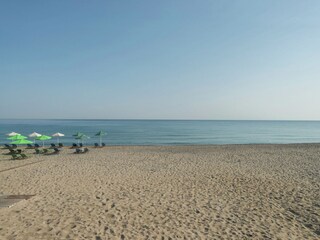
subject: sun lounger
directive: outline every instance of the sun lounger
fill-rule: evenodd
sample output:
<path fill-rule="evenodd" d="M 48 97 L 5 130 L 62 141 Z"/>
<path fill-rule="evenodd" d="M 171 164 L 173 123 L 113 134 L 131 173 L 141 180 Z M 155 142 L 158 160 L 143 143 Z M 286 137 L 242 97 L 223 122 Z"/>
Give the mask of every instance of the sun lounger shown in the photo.
<path fill-rule="evenodd" d="M 19 153 L 15 150 L 11 149 L 9 149 L 9 151 L 8 155 L 18 154 Z"/>
<path fill-rule="evenodd" d="M 102 143 L 102 147 L 105 147 L 107 145 L 104 143 Z"/>
<path fill-rule="evenodd" d="M 53 148 L 54 152 L 51 153 L 53 154 L 59 154 L 61 150 L 57 148 Z"/>
<path fill-rule="evenodd" d="M 25 154 L 22 153 L 20 154 L 21 158 L 19 159 L 25 159 L 29 157 Z"/>
<path fill-rule="evenodd" d="M 38 144 L 34 144 L 34 148 L 40 148 L 40 145 Z"/>
<path fill-rule="evenodd" d="M 87 148 L 77 148 L 75 152 L 73 153 L 76 154 L 82 154 L 87 152 L 90 150 Z"/>
<path fill-rule="evenodd" d="M 37 148 L 35 148 L 35 153 L 33 154 L 42 154 L 43 152 L 43 151 Z"/>
<path fill-rule="evenodd" d="M 12 145 L 11 147 L 9 144 L 4 144 L 4 147 L 7 149 L 12 149 Z"/>
<path fill-rule="evenodd" d="M 79 146 L 75 143 L 73 143 L 71 147 L 72 148 L 77 148 Z"/>
<path fill-rule="evenodd" d="M 21 156 L 17 154 L 12 154 L 12 160 L 16 160 L 21 159 Z"/>
<path fill-rule="evenodd" d="M 52 149 L 40 149 L 36 148 L 35 151 L 34 155 L 35 154 L 45 154 L 52 153 Z"/>
<path fill-rule="evenodd" d="M 50 155 L 59 154 L 60 152 L 61 151 L 57 148 L 53 148 L 53 151 L 51 151 L 51 149 L 48 151 L 43 154 L 45 155 Z"/>
<path fill-rule="evenodd" d="M 62 143 L 59 143 L 58 146 L 61 147 L 59 148 L 64 147 Z"/>
<path fill-rule="evenodd" d="M 12 144 L 11 146 L 8 144 L 4 144 L 5 148 L 10 149 L 16 149 L 17 147 L 17 145 L 16 144 Z"/>
<path fill-rule="evenodd" d="M 33 149 L 35 147 L 31 144 L 27 144 L 27 148 L 29 149 Z"/>
<path fill-rule="evenodd" d="M 15 149 L 17 150 L 11 149 L 9 149 L 9 153 L 5 153 L 5 155 L 9 155 L 18 154 L 22 153 L 22 150 L 20 149 Z"/>
<path fill-rule="evenodd" d="M 55 148 L 57 146 L 53 143 L 49 144 L 51 145 L 51 148 Z"/>
<path fill-rule="evenodd" d="M 12 160 L 17 160 L 29 158 L 30 157 L 23 153 L 20 154 L 12 154 Z"/>
<path fill-rule="evenodd" d="M 74 153 L 75 154 L 79 154 L 81 151 L 81 149 L 77 148 Z"/>
<path fill-rule="evenodd" d="M 47 154 L 52 153 L 52 149 L 43 149 L 43 154 Z"/>

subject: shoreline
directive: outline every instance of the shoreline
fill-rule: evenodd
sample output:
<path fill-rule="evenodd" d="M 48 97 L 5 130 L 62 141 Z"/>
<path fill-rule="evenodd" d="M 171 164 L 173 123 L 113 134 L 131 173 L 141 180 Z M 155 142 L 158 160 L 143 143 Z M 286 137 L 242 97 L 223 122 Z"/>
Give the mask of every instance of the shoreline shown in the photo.
<path fill-rule="evenodd" d="M 153 144 L 143 145 L 139 144 L 129 145 L 117 145 L 119 144 L 112 145 L 106 144 L 105 148 L 110 147 L 202 147 L 229 146 L 286 146 L 313 145 L 319 145 L 320 147 L 320 142 L 298 142 L 296 143 L 234 143 L 212 144 L 184 144 L 186 143 L 178 144 Z M 99 147 L 95 147 L 95 146 L 91 144 L 89 145 L 83 144 L 83 147 L 94 148 L 99 149 Z M 64 144 L 63 148 L 68 148 L 72 147 L 72 142 L 71 144 L 67 143 L 69 144 Z M 7 144 L 11 145 L 8 143 L 0 143 L 0 149 L 5 149 L 3 144 Z M 44 148 L 51 148 L 50 143 L 46 143 L 48 144 L 45 144 Z M 18 145 L 18 148 L 26 148 L 26 146 L 24 145 Z M 41 144 L 39 144 L 41 149 L 42 148 L 43 148 Z M 57 143 L 53 142 L 51 142 L 55 144 Z"/>

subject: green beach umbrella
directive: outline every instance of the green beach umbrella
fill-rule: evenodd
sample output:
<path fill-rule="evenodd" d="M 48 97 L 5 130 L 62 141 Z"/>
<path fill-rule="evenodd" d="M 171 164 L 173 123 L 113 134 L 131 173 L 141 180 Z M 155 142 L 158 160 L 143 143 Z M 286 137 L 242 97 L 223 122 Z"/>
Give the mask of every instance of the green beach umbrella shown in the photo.
<path fill-rule="evenodd" d="M 78 140 L 78 144 L 79 143 L 80 139 L 82 144 L 83 144 L 83 140 L 91 138 L 89 137 L 84 134 L 81 135 L 74 138 Z"/>
<path fill-rule="evenodd" d="M 78 144 L 79 144 L 81 137 L 81 136 L 85 135 L 83 133 L 79 132 L 78 132 L 72 136 L 76 137 L 74 138 L 78 140 Z"/>
<path fill-rule="evenodd" d="M 95 134 L 95 136 L 99 136 L 100 140 L 100 147 L 102 143 L 102 136 L 106 135 L 106 133 L 102 131 L 99 131 L 99 132 Z"/>
<path fill-rule="evenodd" d="M 82 134 L 84 133 L 78 132 L 72 136 L 77 137 L 81 137 L 81 136 L 85 134 Z"/>
<path fill-rule="evenodd" d="M 28 138 L 22 135 L 15 135 L 13 136 L 12 136 L 6 139 L 14 141 Z"/>
<path fill-rule="evenodd" d="M 38 140 L 42 141 L 43 145 L 44 148 L 44 141 L 51 139 L 52 137 L 46 135 L 42 135 L 36 138 L 36 140 Z"/>
<path fill-rule="evenodd" d="M 19 145 L 26 144 L 32 144 L 32 141 L 31 141 L 24 139 L 21 139 L 11 142 L 11 144 L 15 144 Z"/>

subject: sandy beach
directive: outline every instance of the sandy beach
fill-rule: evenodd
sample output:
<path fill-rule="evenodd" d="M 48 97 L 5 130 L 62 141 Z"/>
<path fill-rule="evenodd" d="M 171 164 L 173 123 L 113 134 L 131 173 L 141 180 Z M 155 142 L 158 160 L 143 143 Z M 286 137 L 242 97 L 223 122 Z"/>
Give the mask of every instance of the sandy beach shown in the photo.
<path fill-rule="evenodd" d="M 320 239 L 320 144 L 297 144 L 295 145 L 236 145 L 214 146 L 116 146 L 99 149 L 90 148 L 89 154 L 72 154 L 72 149 L 64 148 L 61 154 L 53 156 L 32 155 L 33 150 L 26 150 L 32 157 L 25 160 L 10 160 L 9 156 L 1 154 L 7 151 L 1 149 L 0 164 L 0 195 L 36 195 L 30 199 L 21 201 L 9 208 L 0 208 L 0 239 L 171 239 Z"/>

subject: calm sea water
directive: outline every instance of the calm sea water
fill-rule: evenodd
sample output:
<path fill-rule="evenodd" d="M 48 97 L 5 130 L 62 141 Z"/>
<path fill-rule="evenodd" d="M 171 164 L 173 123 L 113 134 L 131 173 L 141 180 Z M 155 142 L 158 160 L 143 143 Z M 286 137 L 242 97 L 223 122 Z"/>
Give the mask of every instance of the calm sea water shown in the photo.
<path fill-rule="evenodd" d="M 91 144 L 98 142 L 98 138 L 94 137 L 95 133 L 101 130 L 108 133 L 103 140 L 106 144 L 113 145 L 169 145 L 192 144 L 238 144 L 261 143 L 311 143 L 320 142 L 320 121 L 222 121 L 164 120 L 0 120 L 0 143 L 9 143 L 5 134 L 14 131 L 22 134 L 27 135 L 35 131 L 42 134 L 51 135 L 57 132 L 63 133 L 67 136 L 60 139 L 61 143 L 70 144 L 77 141 L 71 135 L 77 132 L 81 132 L 91 137 L 86 143 Z M 55 140 L 51 140 L 48 142 L 55 142 Z"/>

